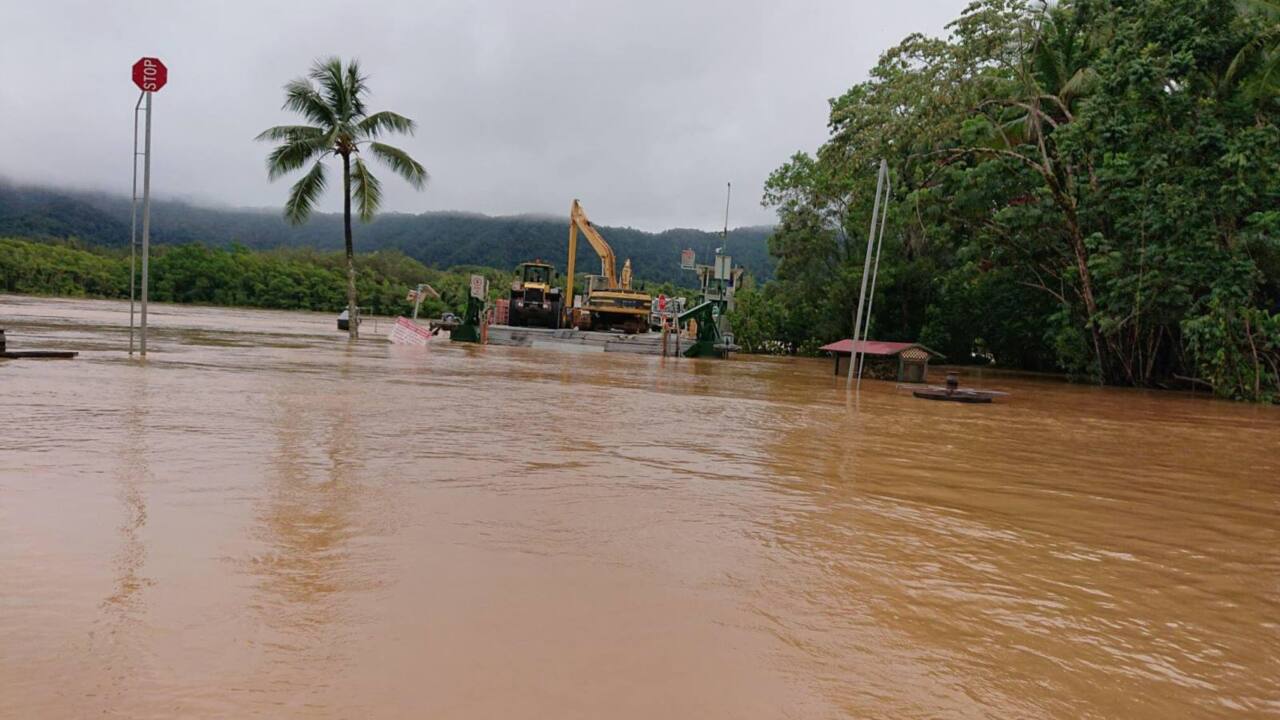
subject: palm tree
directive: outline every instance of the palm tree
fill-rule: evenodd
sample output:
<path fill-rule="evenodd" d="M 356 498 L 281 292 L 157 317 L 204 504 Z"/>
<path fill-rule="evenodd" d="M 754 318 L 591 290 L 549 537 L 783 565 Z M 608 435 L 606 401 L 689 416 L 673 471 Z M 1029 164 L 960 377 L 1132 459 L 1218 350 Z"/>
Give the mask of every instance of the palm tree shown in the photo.
<path fill-rule="evenodd" d="M 281 142 L 267 158 L 268 178 L 274 180 L 315 161 L 305 175 L 292 186 L 284 210 L 285 217 L 291 224 L 299 224 L 308 219 L 318 198 L 326 187 L 324 158 L 334 154 L 342 160 L 345 247 L 348 282 L 347 299 L 350 339 L 358 338 L 357 306 L 351 214 L 351 201 L 354 194 L 361 221 L 369 222 L 381 203 L 381 183 L 369 170 L 361 156 L 363 151 L 382 162 L 420 191 L 429 178 L 423 166 L 402 150 L 377 141 L 382 135 L 396 132 L 412 135 L 417 126 L 412 120 L 391 111 L 367 113 L 364 101 L 367 78 L 361 74 L 356 59 L 344 65 L 338 57 L 315 61 L 307 76 L 293 80 L 284 86 L 286 98 L 283 108 L 300 114 L 310 124 L 275 126 L 261 133 L 255 140 Z"/>
<path fill-rule="evenodd" d="M 1273 104 L 1280 95 L 1280 0 L 1237 0 L 1237 9 L 1241 14 L 1254 13 L 1259 17 L 1257 34 L 1237 52 L 1224 76 L 1224 88 L 1228 90 L 1239 84 L 1246 97 L 1264 103 L 1269 99 Z"/>

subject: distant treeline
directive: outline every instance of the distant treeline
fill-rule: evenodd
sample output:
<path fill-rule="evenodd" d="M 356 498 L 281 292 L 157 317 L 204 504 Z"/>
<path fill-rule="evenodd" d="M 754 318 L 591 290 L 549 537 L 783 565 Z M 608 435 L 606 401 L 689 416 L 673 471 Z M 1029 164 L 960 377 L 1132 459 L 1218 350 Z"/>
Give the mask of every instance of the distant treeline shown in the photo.
<path fill-rule="evenodd" d="M 345 267 L 342 253 L 300 248 L 257 251 L 236 244 L 222 249 L 193 243 L 154 248 L 149 264 L 151 300 L 166 302 L 338 312 L 345 306 Z M 0 290 L 11 293 L 76 297 L 129 298 L 129 255 L 127 249 L 85 246 L 77 242 L 0 238 Z M 488 277 L 491 297 L 502 297 L 510 286 L 514 270 L 462 265 L 446 270 L 432 269 L 400 252 L 389 250 L 357 255 L 357 284 L 362 307 L 368 312 L 384 315 L 411 313 L 413 305 L 406 300 L 407 291 L 420 283 L 428 283 L 442 295 L 440 300 L 428 299 L 420 311 L 425 316 L 436 316 L 445 311 L 461 312 L 465 307 L 472 273 Z M 649 286 L 650 291 L 677 295 L 682 291 L 668 284 Z"/>
<path fill-rule="evenodd" d="M 492 217 L 476 214 L 437 212 L 416 215 L 384 213 L 371 223 L 355 225 L 356 251 L 397 250 L 433 268 L 467 265 L 506 268 L 537 257 L 552 262 L 563 271 L 567 254 L 568 204 L 566 200 L 565 217 L 523 216 Z M 201 243 L 220 248 L 236 243 L 252 249 L 303 248 L 335 251 L 344 247 L 340 214 L 316 214 L 304 225 L 290 226 L 277 211 L 201 207 L 171 200 L 159 200 L 152 203 L 152 239 L 157 244 Z M 35 187 L 20 187 L 0 181 L 0 236 L 55 239 L 75 238 L 89 245 L 127 247 L 130 227 L 130 202 L 127 197 Z M 693 283 L 693 274 L 679 268 L 680 250 L 694 248 L 701 262 L 710 262 L 711 255 L 722 242 L 721 234 L 690 229 L 674 229 L 656 233 L 600 225 L 600 229 L 620 259 L 631 258 L 636 276 L 656 282 Z M 766 245 L 771 227 L 748 227 L 730 230 L 728 241 L 735 260 L 761 281 L 771 277 L 775 263 Z M 586 243 L 581 243 L 576 265 L 583 269 L 598 268 L 598 260 Z"/>

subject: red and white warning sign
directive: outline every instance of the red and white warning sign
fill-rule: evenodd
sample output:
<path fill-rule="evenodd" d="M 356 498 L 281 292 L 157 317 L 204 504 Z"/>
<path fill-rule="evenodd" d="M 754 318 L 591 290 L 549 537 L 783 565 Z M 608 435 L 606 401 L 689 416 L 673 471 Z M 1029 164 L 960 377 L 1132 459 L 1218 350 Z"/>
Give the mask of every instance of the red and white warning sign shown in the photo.
<path fill-rule="evenodd" d="M 396 322 L 391 331 L 389 337 L 390 343 L 405 345 L 425 346 L 430 342 L 432 335 L 430 331 L 412 320 L 402 316 L 397 318 Z"/>

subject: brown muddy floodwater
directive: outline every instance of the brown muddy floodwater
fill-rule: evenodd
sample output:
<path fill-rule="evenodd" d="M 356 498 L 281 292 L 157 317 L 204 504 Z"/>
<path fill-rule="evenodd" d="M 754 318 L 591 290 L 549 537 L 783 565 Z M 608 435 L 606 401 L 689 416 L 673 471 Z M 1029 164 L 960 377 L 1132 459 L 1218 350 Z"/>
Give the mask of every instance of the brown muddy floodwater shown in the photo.
<path fill-rule="evenodd" d="M 425 351 L 388 345 L 386 322 L 352 347 L 327 315 L 153 305 L 150 361 L 125 356 L 127 304 L 0 296 L 0 318 L 12 349 L 65 348 L 84 351 L 73 361 L 0 361 L 0 718 L 1191 718 L 1280 717 L 1280 410 L 1183 396 L 1021 380 L 985 381 L 1014 393 L 1005 403 L 971 406 L 915 400 L 887 383 L 867 382 L 852 399 L 824 361 L 742 358 L 720 362 L 437 343 Z"/>

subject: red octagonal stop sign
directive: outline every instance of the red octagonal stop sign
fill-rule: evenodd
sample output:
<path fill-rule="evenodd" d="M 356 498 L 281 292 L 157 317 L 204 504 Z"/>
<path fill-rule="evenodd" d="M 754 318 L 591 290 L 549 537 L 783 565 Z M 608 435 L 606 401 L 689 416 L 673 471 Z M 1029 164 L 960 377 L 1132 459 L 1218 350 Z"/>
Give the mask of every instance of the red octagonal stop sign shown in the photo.
<path fill-rule="evenodd" d="M 167 82 L 167 68 L 160 59 L 151 57 L 143 57 L 132 66 L 132 78 L 134 83 L 141 90 L 149 92 L 157 91 L 164 87 Z"/>

